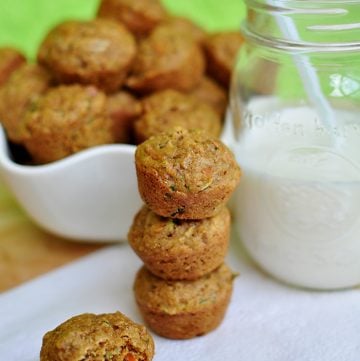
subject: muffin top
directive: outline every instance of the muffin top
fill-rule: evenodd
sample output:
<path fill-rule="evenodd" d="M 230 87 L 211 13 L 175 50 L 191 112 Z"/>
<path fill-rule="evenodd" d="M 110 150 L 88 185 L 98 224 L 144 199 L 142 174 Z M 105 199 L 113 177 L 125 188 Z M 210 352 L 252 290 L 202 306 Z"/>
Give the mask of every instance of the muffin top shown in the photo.
<path fill-rule="evenodd" d="M 212 54 L 212 57 L 216 58 L 218 61 L 229 69 L 233 67 L 236 57 L 238 51 L 240 47 L 243 43 L 244 39 L 240 32 L 222 32 L 209 35 L 205 42 L 205 48 L 207 52 Z"/>
<path fill-rule="evenodd" d="M 105 94 L 93 86 L 67 85 L 69 86 L 61 86 L 51 89 L 34 103 L 25 116 L 24 122 L 27 129 L 31 134 L 42 133 L 53 133 L 59 136 L 64 135 L 63 130 L 69 128 L 75 132 L 79 126 L 92 122 L 96 116 L 105 117 L 106 98 Z"/>
<path fill-rule="evenodd" d="M 245 40 L 240 32 L 221 32 L 209 35 L 203 43 L 204 45 L 204 51 L 207 61 L 207 72 L 222 85 L 227 88 L 230 86 L 232 71 L 235 65 L 236 58 L 238 51 Z"/>
<path fill-rule="evenodd" d="M 228 101 L 227 96 L 227 91 L 216 82 L 216 81 L 209 77 L 204 76 L 198 86 L 192 90 L 189 94 L 193 96 L 197 99 L 211 106 L 220 116 L 222 118 L 224 117 L 226 110 Z"/>
<path fill-rule="evenodd" d="M 25 56 L 21 52 L 16 49 L 9 47 L 2 47 L 0 50 L 0 86 L 5 83 L 13 71 L 19 67 L 22 64 L 26 62 Z"/>
<path fill-rule="evenodd" d="M 8 80 L 0 89 L 0 104 L 8 108 L 12 111 L 16 110 L 38 98 L 38 96 L 48 89 L 51 83 L 51 76 L 48 71 L 38 64 L 24 63 L 12 73 Z"/>
<path fill-rule="evenodd" d="M 55 161 L 64 158 L 81 150 L 97 145 L 113 143 L 116 138 L 112 131 L 112 121 L 106 110 L 106 95 L 93 86 L 69 85 L 52 88 L 36 101 L 32 103 L 31 107 L 27 110 L 22 120 L 21 126 L 23 143 L 33 159 L 34 163 L 40 164 Z"/>
<path fill-rule="evenodd" d="M 179 16 L 169 16 L 163 23 L 158 26 L 171 28 L 176 31 L 185 36 L 189 37 L 195 41 L 200 43 L 206 39 L 207 35 L 206 31 L 192 21 L 188 18 L 183 17 Z"/>
<path fill-rule="evenodd" d="M 199 45 L 190 37 L 183 34 L 174 27 L 168 26 L 159 26 L 153 30 L 149 36 L 140 42 L 139 49 L 135 59 L 131 74 L 128 79 L 126 84 L 133 90 L 143 93 L 170 88 L 182 91 L 187 91 L 193 89 L 199 82 L 205 70 L 205 59 Z"/>
<path fill-rule="evenodd" d="M 154 136 L 138 146 L 135 154 L 135 158 L 137 166 L 148 171 L 155 173 L 167 184 L 168 188 L 175 192 L 192 193 L 203 192 L 212 188 L 220 186 L 223 184 L 237 184 L 240 176 L 240 169 L 236 162 L 232 153 L 219 139 L 210 136 L 203 131 L 193 130 L 186 130 L 182 128 L 176 128 L 172 131 Z"/>
<path fill-rule="evenodd" d="M 157 92 L 147 97 L 142 100 L 142 115 L 135 121 L 135 134 L 139 143 L 157 134 L 168 131 L 177 126 L 187 129 L 200 129 L 205 131 L 209 134 L 215 136 L 219 136 L 221 125 L 221 119 L 215 111 L 207 104 L 189 95 L 183 94 L 174 90 L 169 89 Z"/>
<path fill-rule="evenodd" d="M 98 12 L 98 16 L 109 18 L 122 22 L 133 33 L 138 36 L 145 36 L 161 21 L 167 16 L 166 11 L 160 0 L 102 0 Z"/>
<path fill-rule="evenodd" d="M 166 259 L 178 255 L 201 251 L 209 246 L 209 244 L 219 242 L 214 235 L 218 230 L 227 229 L 230 223 L 230 213 L 225 206 L 216 216 L 202 220 L 181 220 L 164 217 L 157 215 L 144 205 L 136 216 L 132 227 L 129 233 L 129 241 L 140 253 L 145 251 L 153 255 L 157 255 Z"/>
<path fill-rule="evenodd" d="M 60 325 L 53 330 L 45 334 L 40 355 L 40 361 L 62 361 L 87 360 L 117 360 L 121 361 L 138 360 L 140 355 L 142 361 L 148 361 L 152 360 L 154 352 L 154 343 L 152 338 L 144 326 L 138 325 L 120 312 L 96 315 L 88 313 L 79 315 L 71 318 Z"/>
<path fill-rule="evenodd" d="M 157 277 L 152 274 L 144 267 L 141 268 L 137 275 L 134 286 L 138 302 L 142 305 L 157 312 L 162 312 L 169 315 L 174 315 L 189 312 L 196 312 L 209 307 L 221 301 L 228 296 L 232 289 L 232 282 L 235 276 L 227 265 L 223 264 L 214 271 L 202 277 L 192 281 L 167 281 Z"/>
<path fill-rule="evenodd" d="M 48 34 L 39 48 L 38 57 L 39 62 L 51 69 L 60 82 L 80 82 L 84 84 L 93 84 L 103 88 L 107 91 L 115 91 L 121 84 L 125 76 L 119 76 L 123 71 L 127 70 L 135 57 L 136 49 L 136 44 L 133 35 L 121 24 L 105 19 L 97 19 L 88 21 L 67 21 L 58 25 Z M 118 81 L 114 83 L 114 77 L 119 77 Z"/>
<path fill-rule="evenodd" d="M 155 29 L 150 35 L 149 37 L 141 41 L 138 54 L 134 63 L 133 72 L 136 76 L 146 76 L 148 72 L 150 73 L 170 71 L 175 67 L 176 69 L 184 60 L 187 60 L 189 49 L 197 46 L 190 40 L 183 37 L 177 32 L 161 26 Z"/>
<path fill-rule="evenodd" d="M 16 142 L 21 142 L 22 136 L 22 119 L 27 109 L 49 88 L 52 79 L 48 71 L 41 66 L 37 64 L 24 63 L 10 75 L 9 79 L 6 82 L 0 89 L 0 118 L 5 128 L 6 128 L 9 139 Z"/>

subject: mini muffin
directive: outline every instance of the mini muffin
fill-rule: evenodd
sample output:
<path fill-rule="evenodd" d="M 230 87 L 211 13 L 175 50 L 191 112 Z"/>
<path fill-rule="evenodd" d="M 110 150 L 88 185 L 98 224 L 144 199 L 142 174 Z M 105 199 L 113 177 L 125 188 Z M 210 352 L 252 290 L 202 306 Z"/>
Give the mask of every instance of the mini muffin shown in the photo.
<path fill-rule="evenodd" d="M 164 279 L 171 280 L 193 280 L 202 276 L 212 271 L 222 264 L 227 251 L 228 245 L 230 225 L 230 213 L 226 207 L 213 217 L 202 220 L 187 221 L 161 217 L 152 212 L 150 209 L 145 206 L 137 213 L 128 235 L 129 243 L 136 253 L 142 260 L 148 269 L 154 274 Z"/>
<path fill-rule="evenodd" d="M 47 70 L 36 64 L 29 64 L 25 63 L 13 72 L 5 84 L 0 89 L 0 120 L 6 130 L 8 138 L 15 143 L 21 143 L 22 135 L 22 119 L 27 109 L 32 106 L 33 102 L 51 86 L 51 77 Z"/>
<path fill-rule="evenodd" d="M 143 266 L 137 274 L 134 285 L 135 298 L 141 312 L 145 321 L 153 331 L 164 337 L 174 339 L 186 339 L 202 335 L 207 333 L 219 326 L 222 321 L 231 297 L 234 275 L 228 267 L 223 264 L 214 271 L 204 276 L 193 281 L 170 281 L 164 280 L 152 274 Z"/>
<path fill-rule="evenodd" d="M 112 132 L 112 122 L 106 111 L 106 95 L 93 86 L 70 85 L 53 88 L 35 102 L 33 103 L 31 108 L 26 113 L 23 119 L 23 127 L 24 131 L 23 144 L 32 156 L 35 163 L 45 163 L 58 160 L 84 149 L 97 145 L 114 142 L 114 136 Z"/>
<path fill-rule="evenodd" d="M 144 36 L 150 33 L 153 28 L 167 16 L 165 9 L 159 0 L 102 0 L 98 12 L 98 17 L 110 18 L 126 25 L 129 30 L 137 36 Z"/>
<path fill-rule="evenodd" d="M 169 89 L 162 91 L 156 92 L 142 100 L 142 115 L 136 120 L 134 125 L 135 137 L 137 143 L 141 143 L 152 136 L 172 129 L 177 126 L 187 129 L 201 129 L 213 136 L 219 136 L 221 128 L 221 117 L 208 105 L 203 102 L 198 100 L 193 97 L 174 90 Z"/>
<path fill-rule="evenodd" d="M 123 83 L 135 56 L 136 50 L 136 43 L 132 34 L 121 24 L 111 21 L 102 19 L 87 21 L 68 21 L 61 24 L 54 28 L 45 38 L 40 47 L 38 54 L 38 61 L 52 71 L 59 83 L 71 83 L 92 84 L 102 89 L 107 92 L 115 92 Z"/>
<path fill-rule="evenodd" d="M 154 341 L 144 326 L 137 324 L 120 312 L 104 314 L 98 315 L 87 313 L 73 317 L 58 326 L 53 330 L 48 332 L 44 335 L 40 355 L 40 361 L 77 361 L 82 360 L 111 361 L 152 361 L 154 353 Z"/>
<path fill-rule="evenodd" d="M 207 37 L 206 31 L 192 21 L 191 19 L 183 17 L 177 16 L 171 16 L 166 19 L 162 25 L 171 27 L 182 34 L 191 38 L 198 43 L 202 43 Z"/>
<path fill-rule="evenodd" d="M 215 79 L 226 88 L 229 87 L 231 78 L 232 70 L 235 65 L 236 57 L 237 53 L 244 41 L 244 39 L 240 32 L 223 32 L 210 35 L 204 43 L 204 48 L 207 61 L 207 72 Z"/>
<path fill-rule="evenodd" d="M 0 48 L 0 86 L 5 83 L 10 76 L 12 72 L 18 68 L 24 63 L 26 62 L 25 56 L 22 53 L 15 49 L 10 47 Z"/>
<path fill-rule="evenodd" d="M 137 147 L 135 154 L 135 160 L 139 192 L 142 198 L 151 210 L 161 216 L 182 219 L 201 219 L 214 216 L 220 211 L 231 195 L 239 181 L 241 172 L 231 152 L 220 140 L 201 131 L 186 130 L 182 128 L 177 128 L 171 132 L 160 134 L 152 137 Z"/>
<path fill-rule="evenodd" d="M 139 49 L 134 64 L 131 75 L 127 81 L 127 86 L 134 91 L 141 93 L 147 93 L 162 90 L 169 88 L 181 91 L 189 91 L 198 85 L 205 71 L 205 62 L 203 53 L 199 46 L 195 41 L 170 27 L 160 26 L 153 31 L 149 37 L 140 42 Z"/>
<path fill-rule="evenodd" d="M 228 100 L 226 91 L 219 85 L 215 81 L 208 77 L 203 77 L 201 81 L 197 87 L 189 93 L 199 100 L 213 107 L 213 108 L 220 116 L 222 119 L 224 116 L 226 111 Z"/>
<path fill-rule="evenodd" d="M 123 143 L 127 143 L 131 141 L 133 130 L 133 125 L 134 121 L 141 113 L 141 105 L 139 101 L 132 95 L 128 92 L 124 91 L 121 91 L 108 96 L 107 101 L 107 110 L 110 117 L 113 121 L 113 130 L 116 142 Z"/>

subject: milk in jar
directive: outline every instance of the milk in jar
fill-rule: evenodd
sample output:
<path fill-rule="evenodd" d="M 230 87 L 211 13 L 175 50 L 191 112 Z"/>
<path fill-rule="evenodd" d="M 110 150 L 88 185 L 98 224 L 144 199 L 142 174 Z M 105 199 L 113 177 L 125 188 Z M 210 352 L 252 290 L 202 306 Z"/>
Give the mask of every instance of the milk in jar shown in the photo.
<path fill-rule="evenodd" d="M 251 255 L 263 268 L 283 281 L 307 287 L 329 289 L 358 285 L 360 278 L 360 129 L 356 114 L 347 111 L 337 116 L 342 120 L 337 129 L 327 129 L 320 123 L 317 114 L 309 108 L 303 106 L 276 109 L 276 101 L 267 99 L 257 99 L 249 107 L 244 126 L 249 128 L 233 148 L 244 173 L 234 200 L 235 208 L 235 224 L 241 240 Z M 342 137 L 347 139 L 346 146 L 342 143 Z M 333 150 L 335 140 L 338 144 Z"/>

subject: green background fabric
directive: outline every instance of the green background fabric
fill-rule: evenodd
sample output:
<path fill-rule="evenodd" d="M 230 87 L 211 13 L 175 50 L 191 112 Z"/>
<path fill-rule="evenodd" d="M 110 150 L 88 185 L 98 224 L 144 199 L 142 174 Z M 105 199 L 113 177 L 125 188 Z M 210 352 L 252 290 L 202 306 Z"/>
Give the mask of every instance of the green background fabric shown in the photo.
<path fill-rule="evenodd" d="M 57 23 L 66 19 L 85 19 L 93 17 L 98 6 L 99 0 L 0 0 L 0 46 L 11 45 L 23 50 L 30 58 L 34 58 L 39 44 L 46 32 Z M 187 16 L 198 22 L 201 25 L 211 31 L 237 29 L 243 18 L 245 13 L 244 0 L 162 0 L 171 12 Z"/>

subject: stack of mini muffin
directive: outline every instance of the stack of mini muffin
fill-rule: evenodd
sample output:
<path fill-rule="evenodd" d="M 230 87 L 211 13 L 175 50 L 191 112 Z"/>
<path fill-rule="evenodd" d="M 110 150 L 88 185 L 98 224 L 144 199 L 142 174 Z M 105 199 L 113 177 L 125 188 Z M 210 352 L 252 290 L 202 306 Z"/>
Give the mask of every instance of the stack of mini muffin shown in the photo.
<path fill-rule="evenodd" d="M 183 339 L 202 335 L 216 328 L 222 320 L 229 302 L 232 290 L 233 272 L 223 263 L 227 251 L 230 229 L 230 214 L 225 205 L 235 188 L 240 178 L 240 170 L 231 152 L 219 139 L 211 137 L 204 132 L 187 130 L 176 128 L 172 132 L 159 134 L 149 139 L 137 147 L 135 158 L 139 192 L 146 205 L 138 213 L 129 232 L 129 243 L 144 263 L 137 275 L 134 285 L 135 297 L 144 319 L 155 332 L 167 338 Z"/>

